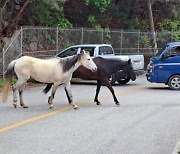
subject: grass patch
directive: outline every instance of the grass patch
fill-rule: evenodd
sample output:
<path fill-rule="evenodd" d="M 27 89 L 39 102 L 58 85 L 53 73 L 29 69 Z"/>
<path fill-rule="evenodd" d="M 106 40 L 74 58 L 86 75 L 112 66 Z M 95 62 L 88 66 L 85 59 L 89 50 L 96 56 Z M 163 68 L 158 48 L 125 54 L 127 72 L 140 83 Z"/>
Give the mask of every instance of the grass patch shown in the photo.
<path fill-rule="evenodd" d="M 0 79 L 0 88 L 4 87 L 5 84 L 3 80 L 4 79 Z"/>
<path fill-rule="evenodd" d="M 31 78 L 26 82 L 29 83 L 39 84 L 40 82 L 37 81 Z M 2 79 L 0 79 L 0 88 L 3 88 L 5 85 L 5 81 Z M 17 78 L 16 80 L 15 78 L 11 80 L 11 85 L 13 85 L 17 82 Z"/>
<path fill-rule="evenodd" d="M 0 88 L 3 88 L 5 85 L 5 81 L 2 79 L 0 79 Z M 17 79 L 12 79 L 11 81 L 11 85 L 14 85 L 17 81 Z"/>

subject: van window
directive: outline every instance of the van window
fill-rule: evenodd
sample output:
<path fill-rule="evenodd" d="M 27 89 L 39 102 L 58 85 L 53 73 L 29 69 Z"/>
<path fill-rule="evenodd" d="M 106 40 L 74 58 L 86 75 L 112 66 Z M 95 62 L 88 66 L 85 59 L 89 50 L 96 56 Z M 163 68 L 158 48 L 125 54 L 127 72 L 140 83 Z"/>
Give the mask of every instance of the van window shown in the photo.
<path fill-rule="evenodd" d="M 180 57 L 180 46 L 176 46 L 178 47 L 175 47 L 176 55 L 179 55 Z"/>
<path fill-rule="evenodd" d="M 179 48 L 176 46 L 172 48 L 166 53 L 166 57 L 180 56 L 180 50 L 176 50 Z"/>
<path fill-rule="evenodd" d="M 153 56 L 153 59 L 159 57 L 159 55 L 169 46 L 166 46 L 166 47 L 162 49 L 157 53 Z"/>

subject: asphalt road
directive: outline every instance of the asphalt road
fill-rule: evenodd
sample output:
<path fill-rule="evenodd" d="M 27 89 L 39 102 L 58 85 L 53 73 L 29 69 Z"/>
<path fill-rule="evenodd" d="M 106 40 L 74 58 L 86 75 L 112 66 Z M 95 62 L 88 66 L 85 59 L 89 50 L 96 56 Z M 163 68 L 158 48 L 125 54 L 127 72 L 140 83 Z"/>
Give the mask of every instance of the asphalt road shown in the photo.
<path fill-rule="evenodd" d="M 12 105 L 12 93 L 10 93 L 7 103 L 0 103 L 0 154 L 86 154 L 170 154 L 178 148 L 180 137 L 180 92 L 171 90 L 166 86 L 162 84 L 152 84 L 147 82 L 145 76 L 139 76 L 135 82 L 130 82 L 126 85 L 122 86 L 114 86 L 115 92 L 122 106 L 118 107 L 117 108 L 109 91 L 106 87 L 102 87 L 99 97 L 99 99 L 103 105 L 97 107 L 93 102 L 96 86 L 93 84 L 72 84 L 72 91 L 74 100 L 79 106 L 79 110 L 74 110 L 68 103 L 65 93 L 62 87 L 59 87 L 54 100 L 54 109 L 49 109 L 47 102 L 48 96 L 41 93 L 44 86 L 41 86 L 33 88 L 26 88 L 24 95 L 24 99 L 29 107 L 28 109 L 24 109 L 18 106 L 15 110 Z M 0 97 L 3 95 L 0 91 Z"/>

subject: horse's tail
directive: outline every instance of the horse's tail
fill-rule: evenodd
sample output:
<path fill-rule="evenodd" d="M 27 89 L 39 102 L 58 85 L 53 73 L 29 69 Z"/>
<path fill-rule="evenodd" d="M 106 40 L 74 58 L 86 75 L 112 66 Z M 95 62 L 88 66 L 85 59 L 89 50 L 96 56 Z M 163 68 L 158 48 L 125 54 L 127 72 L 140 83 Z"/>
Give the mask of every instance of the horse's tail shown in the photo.
<path fill-rule="evenodd" d="M 15 75 L 14 68 L 16 61 L 15 59 L 14 61 L 13 61 L 9 64 L 6 72 L 5 73 L 5 84 L 2 97 L 2 101 L 5 102 L 7 101 L 7 99 L 9 92 L 11 88 L 11 80 L 14 75 Z"/>
<path fill-rule="evenodd" d="M 44 90 L 43 91 L 44 94 L 47 94 L 51 88 L 53 84 L 52 83 L 48 83 Z"/>

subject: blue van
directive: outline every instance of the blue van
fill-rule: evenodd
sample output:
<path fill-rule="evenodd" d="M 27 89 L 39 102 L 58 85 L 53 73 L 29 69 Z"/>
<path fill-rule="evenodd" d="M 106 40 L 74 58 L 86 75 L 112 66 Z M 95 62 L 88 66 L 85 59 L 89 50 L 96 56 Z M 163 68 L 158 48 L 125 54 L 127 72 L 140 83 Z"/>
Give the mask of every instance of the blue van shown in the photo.
<path fill-rule="evenodd" d="M 148 81 L 151 82 L 158 83 L 162 83 L 167 84 L 170 88 L 171 89 L 176 90 L 180 90 L 180 42 L 170 42 L 172 43 L 168 43 L 166 47 L 151 58 L 150 62 L 147 67 L 146 76 Z"/>

